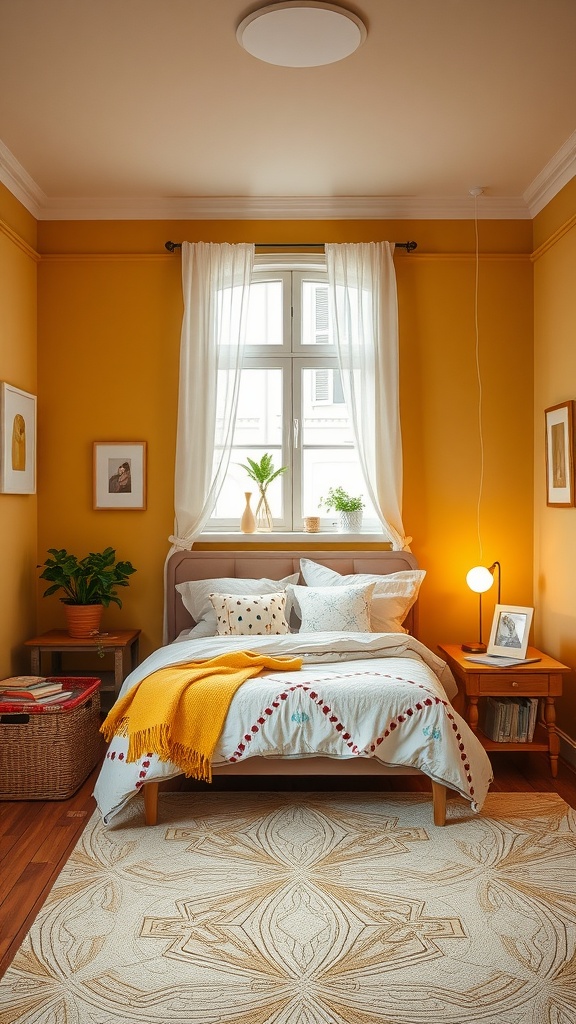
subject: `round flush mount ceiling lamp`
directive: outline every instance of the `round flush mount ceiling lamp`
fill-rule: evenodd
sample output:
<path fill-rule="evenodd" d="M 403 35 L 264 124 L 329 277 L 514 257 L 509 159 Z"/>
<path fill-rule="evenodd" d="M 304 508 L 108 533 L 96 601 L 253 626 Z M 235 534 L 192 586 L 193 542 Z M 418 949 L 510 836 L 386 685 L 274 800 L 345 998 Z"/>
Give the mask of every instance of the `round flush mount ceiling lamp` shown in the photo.
<path fill-rule="evenodd" d="M 244 18 L 238 27 L 236 35 L 239 43 L 251 55 L 265 62 L 286 67 L 315 67 L 340 61 L 354 52 L 366 38 L 366 27 L 358 16 L 335 4 L 327 2 L 304 2 L 293 1 L 268 4 Z"/>

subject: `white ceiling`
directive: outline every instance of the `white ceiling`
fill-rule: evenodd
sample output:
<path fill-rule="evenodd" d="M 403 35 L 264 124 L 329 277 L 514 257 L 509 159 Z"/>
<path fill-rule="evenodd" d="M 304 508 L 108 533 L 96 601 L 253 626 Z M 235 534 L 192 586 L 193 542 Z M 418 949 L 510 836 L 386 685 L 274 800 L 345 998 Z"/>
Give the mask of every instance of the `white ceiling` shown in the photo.
<path fill-rule="evenodd" d="M 39 219 L 155 217 L 395 217 L 470 216 L 470 187 L 484 187 L 479 216 L 532 217 L 576 172 L 576 0 L 361 0 L 342 4 L 362 17 L 369 31 L 363 46 L 343 61 L 319 68 L 281 68 L 252 58 L 235 40 L 238 22 L 265 2 L 248 4 L 240 0 L 0 0 L 0 178 Z"/>

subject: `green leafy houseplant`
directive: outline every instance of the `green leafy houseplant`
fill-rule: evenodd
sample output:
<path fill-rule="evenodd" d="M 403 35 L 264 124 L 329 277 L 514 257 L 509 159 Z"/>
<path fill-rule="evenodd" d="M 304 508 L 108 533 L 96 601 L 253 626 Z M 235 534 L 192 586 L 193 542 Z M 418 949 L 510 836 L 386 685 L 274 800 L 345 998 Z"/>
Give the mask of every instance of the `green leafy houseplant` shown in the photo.
<path fill-rule="evenodd" d="M 271 482 L 288 469 L 287 465 L 274 470 L 273 459 L 271 453 L 265 453 L 259 463 L 247 457 L 247 464 L 240 464 L 250 478 L 257 484 L 260 496 L 255 515 L 260 529 L 272 530 L 272 518 L 266 495 L 267 489 Z"/>
<path fill-rule="evenodd" d="M 326 497 L 320 499 L 320 507 L 324 507 L 328 511 L 333 510 L 339 512 L 353 512 L 362 511 L 365 503 L 360 496 L 355 497 L 350 495 L 340 486 L 329 489 Z"/>
<path fill-rule="evenodd" d="M 108 546 L 104 551 L 97 553 L 90 553 L 81 560 L 64 549 L 49 549 L 50 558 L 46 559 L 40 578 L 48 581 L 52 584 L 45 590 L 43 596 L 47 597 L 61 590 L 65 593 L 60 599 L 63 603 L 73 605 L 91 605 L 100 604 L 107 609 L 112 601 L 121 608 L 123 603 L 116 593 L 116 588 L 129 586 L 128 577 L 136 571 L 130 562 L 117 560 L 115 550 Z"/>

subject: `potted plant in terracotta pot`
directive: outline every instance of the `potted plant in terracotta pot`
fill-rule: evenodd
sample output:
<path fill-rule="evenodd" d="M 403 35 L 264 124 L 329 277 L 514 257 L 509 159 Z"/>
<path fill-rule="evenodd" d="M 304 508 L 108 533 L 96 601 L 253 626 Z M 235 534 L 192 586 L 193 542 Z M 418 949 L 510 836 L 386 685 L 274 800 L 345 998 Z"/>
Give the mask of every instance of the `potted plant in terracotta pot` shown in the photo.
<path fill-rule="evenodd" d="M 60 599 L 64 605 L 68 626 L 68 635 L 79 638 L 95 635 L 99 632 L 103 609 L 108 607 L 113 602 L 121 608 L 123 603 L 116 593 L 116 588 L 129 586 L 128 577 L 136 571 L 130 562 L 117 560 L 115 549 L 108 547 L 100 553 L 90 553 L 81 559 L 63 549 L 48 549 L 51 556 L 44 563 L 40 578 L 49 581 L 51 585 L 42 594 L 46 597 L 63 590 L 64 594 Z"/>
<path fill-rule="evenodd" d="M 351 496 L 340 486 L 329 488 L 326 498 L 320 499 L 320 505 L 328 511 L 335 510 L 339 515 L 339 532 L 360 532 L 362 524 L 364 502 L 361 496 Z"/>

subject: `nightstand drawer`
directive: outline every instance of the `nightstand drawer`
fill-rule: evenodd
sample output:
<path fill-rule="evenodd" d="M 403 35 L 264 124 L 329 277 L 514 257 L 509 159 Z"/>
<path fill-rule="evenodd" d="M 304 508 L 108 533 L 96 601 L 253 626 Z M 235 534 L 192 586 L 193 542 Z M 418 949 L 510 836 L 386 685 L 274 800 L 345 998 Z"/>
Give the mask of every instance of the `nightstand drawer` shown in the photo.
<path fill-rule="evenodd" d="M 523 695 L 544 695 L 548 693 L 549 687 L 549 675 L 545 673 L 536 673 L 530 674 L 522 672 L 517 674 L 497 673 L 479 676 L 478 685 L 478 691 L 480 695 L 518 696 Z"/>

